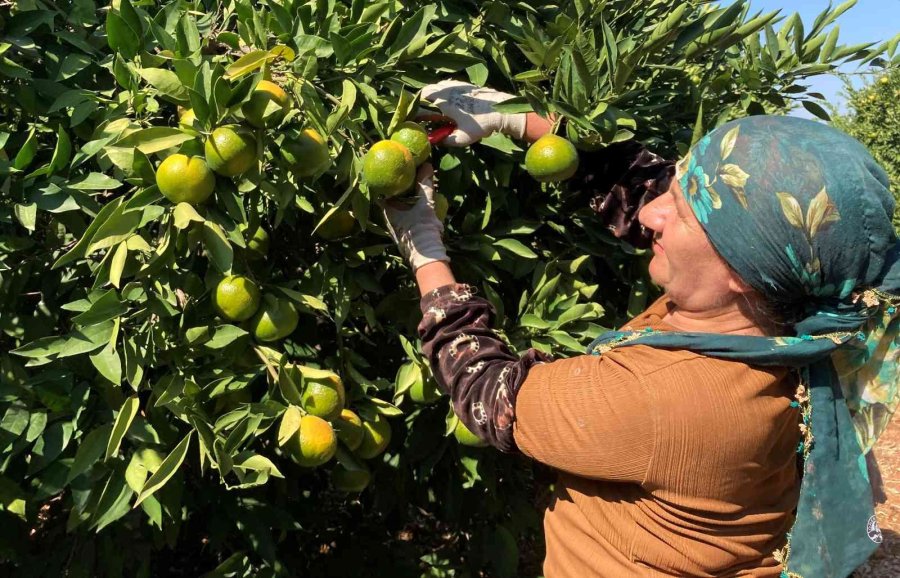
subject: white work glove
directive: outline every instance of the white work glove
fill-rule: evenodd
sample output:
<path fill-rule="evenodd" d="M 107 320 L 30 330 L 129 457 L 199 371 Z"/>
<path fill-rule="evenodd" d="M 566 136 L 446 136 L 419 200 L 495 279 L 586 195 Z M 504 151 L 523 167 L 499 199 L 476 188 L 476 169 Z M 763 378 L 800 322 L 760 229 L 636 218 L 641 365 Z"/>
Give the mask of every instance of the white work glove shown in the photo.
<path fill-rule="evenodd" d="M 421 92 L 421 97 L 435 105 L 443 115 L 450 118 L 457 125 L 457 129 L 440 142 L 450 146 L 468 146 L 498 131 L 513 138 L 523 139 L 526 129 L 526 113 L 508 114 L 495 111 L 492 105 L 511 99 L 513 95 L 463 82 L 451 80 L 445 80 L 438 83 L 425 86 Z"/>
<path fill-rule="evenodd" d="M 430 163 L 425 163 L 418 169 L 416 186 L 417 200 L 413 206 L 403 206 L 399 201 L 387 205 L 384 210 L 388 230 L 399 248 L 401 253 L 409 262 L 414 272 L 424 265 L 437 261 L 449 262 L 442 239 L 443 225 L 437 217 L 434 210 L 433 189 L 433 169 Z"/>

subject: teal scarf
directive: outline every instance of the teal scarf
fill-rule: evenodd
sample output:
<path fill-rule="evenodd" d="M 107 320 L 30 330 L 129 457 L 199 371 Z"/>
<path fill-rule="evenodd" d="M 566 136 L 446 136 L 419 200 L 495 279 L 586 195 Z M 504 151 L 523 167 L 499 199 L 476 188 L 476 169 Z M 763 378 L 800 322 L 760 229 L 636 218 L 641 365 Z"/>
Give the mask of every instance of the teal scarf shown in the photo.
<path fill-rule="evenodd" d="M 801 441 L 797 450 L 804 462 L 801 489 L 795 522 L 783 549 L 774 554 L 783 565 L 783 578 L 844 578 L 865 561 L 882 540 L 875 518 L 865 458 L 900 402 L 898 366 L 900 359 L 900 245 L 890 223 L 895 206 L 886 175 L 858 141 L 822 123 L 790 117 L 756 116 L 728 123 L 701 139 L 678 165 L 678 178 L 685 197 L 718 253 L 743 279 L 771 303 L 796 312 L 792 334 L 776 338 L 680 332 L 610 332 L 599 337 L 588 350 L 598 355 L 614 347 L 638 344 L 684 350 L 761 366 L 795 367 L 802 381 L 792 405 L 802 408 Z"/>

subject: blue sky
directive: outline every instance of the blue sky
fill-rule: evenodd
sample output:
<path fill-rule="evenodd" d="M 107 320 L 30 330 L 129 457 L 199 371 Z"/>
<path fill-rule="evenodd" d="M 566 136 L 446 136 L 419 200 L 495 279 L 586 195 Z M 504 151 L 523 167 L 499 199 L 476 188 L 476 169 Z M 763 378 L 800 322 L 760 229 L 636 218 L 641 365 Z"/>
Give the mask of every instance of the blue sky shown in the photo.
<path fill-rule="evenodd" d="M 871 41 L 888 40 L 900 32 L 900 0 L 858 0 L 857 4 L 837 20 L 840 30 L 839 43 L 844 44 L 854 44 Z M 805 25 L 810 26 L 818 14 L 830 5 L 828 0 L 750 0 L 751 14 L 762 10 L 766 12 L 778 9 L 782 9 L 782 16 L 786 16 L 799 11 Z M 833 76 L 820 76 L 813 79 L 810 83 L 813 91 L 820 92 L 831 102 L 842 108 L 844 99 L 841 95 L 843 84 L 841 80 Z M 841 69 L 845 72 L 853 72 L 858 69 L 855 64 Z M 838 5 L 842 1 L 836 0 L 833 4 Z"/>

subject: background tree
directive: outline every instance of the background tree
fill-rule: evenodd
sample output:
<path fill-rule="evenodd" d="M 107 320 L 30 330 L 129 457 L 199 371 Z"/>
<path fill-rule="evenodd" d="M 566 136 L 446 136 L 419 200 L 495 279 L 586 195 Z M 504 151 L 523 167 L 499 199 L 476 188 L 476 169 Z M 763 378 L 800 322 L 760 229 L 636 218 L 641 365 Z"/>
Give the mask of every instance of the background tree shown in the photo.
<path fill-rule="evenodd" d="M 15 576 L 246 576 L 305 575 L 410 576 L 537 576 L 541 553 L 539 508 L 547 496 L 547 478 L 523 459 L 457 443 L 447 399 L 434 399 L 430 373 L 413 338 L 419 313 L 413 278 L 394 250 L 360 172 L 365 151 L 411 115 L 420 86 L 450 76 L 521 94 L 506 110 L 554 111 L 567 117 L 569 136 L 584 148 L 637 137 L 667 155 L 678 155 L 704 132 L 734 117 L 786 109 L 796 102 L 825 115 L 803 81 L 850 61 L 864 64 L 896 60 L 894 43 L 840 46 L 835 22 L 853 1 L 825 11 L 814 22 L 751 12 L 745 1 L 722 6 L 702 0 L 504 1 L 285 0 L 167 1 L 23 0 L 0 7 L 0 385 L 0 570 Z M 522 145 L 497 134 L 471 149 L 436 151 L 441 190 L 449 199 L 448 238 L 456 272 L 496 304 L 501 330 L 517 350 L 534 347 L 560 355 L 578 354 L 593 337 L 640 309 L 647 298 L 644 257 L 594 225 L 585 199 L 572 198 L 562 187 L 537 183 L 524 172 Z M 345 405 L 370 426 L 367 442 L 348 434 L 332 406 L 310 421 L 311 396 Z M 373 480 L 361 494 L 340 492 L 368 472 Z M 265 306 L 270 330 L 259 331 L 259 318 L 239 319 Z M 217 175 L 177 155 L 204 157 Z M 340 428 L 340 444 L 332 445 L 329 422 Z M 322 434 L 304 448 L 297 434 Z M 301 467 L 331 455 L 336 458 L 317 468 Z"/>

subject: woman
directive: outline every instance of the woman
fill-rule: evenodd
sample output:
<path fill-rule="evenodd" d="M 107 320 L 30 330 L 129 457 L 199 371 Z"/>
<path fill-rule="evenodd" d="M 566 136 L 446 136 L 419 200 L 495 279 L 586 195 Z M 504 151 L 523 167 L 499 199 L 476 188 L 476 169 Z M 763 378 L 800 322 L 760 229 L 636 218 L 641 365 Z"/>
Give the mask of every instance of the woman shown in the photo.
<path fill-rule="evenodd" d="M 402 253 L 409 258 L 423 297 L 420 336 L 439 383 L 450 395 L 455 411 L 470 429 L 502 451 L 518 451 L 560 470 L 554 501 L 545 517 L 547 578 L 602 576 L 788 576 L 844 578 L 868 557 L 881 539 L 873 513 L 864 457 L 898 403 L 899 245 L 890 223 L 894 205 L 884 173 L 856 140 L 822 124 L 789 117 L 751 117 L 722 126 L 699 141 L 679 164 L 674 180 L 668 163 L 630 144 L 582 157 L 583 168 L 574 185 L 600 191 L 592 205 L 618 234 L 636 242 L 651 241 L 653 253 L 648 272 L 666 294 L 620 331 L 599 337 L 584 356 L 554 361 L 533 349 L 518 358 L 490 328 L 491 306 L 453 278 L 441 238 L 442 227 L 432 211 L 430 167 L 419 172 L 419 202 L 412 209 L 389 208 L 385 211 Z M 532 141 L 550 129 L 537 115 L 499 115 L 490 106 L 511 96 L 450 81 L 424 88 L 423 94 L 459 125 L 449 144 L 466 145 L 497 130 Z"/>

